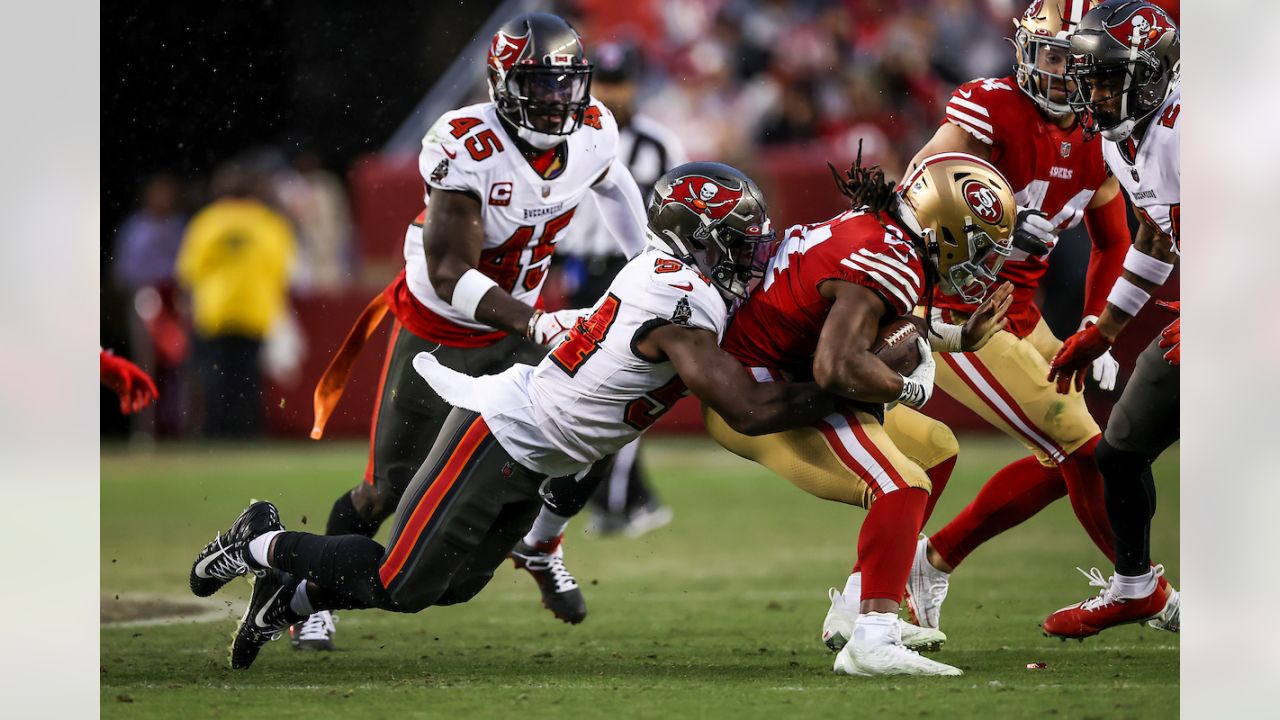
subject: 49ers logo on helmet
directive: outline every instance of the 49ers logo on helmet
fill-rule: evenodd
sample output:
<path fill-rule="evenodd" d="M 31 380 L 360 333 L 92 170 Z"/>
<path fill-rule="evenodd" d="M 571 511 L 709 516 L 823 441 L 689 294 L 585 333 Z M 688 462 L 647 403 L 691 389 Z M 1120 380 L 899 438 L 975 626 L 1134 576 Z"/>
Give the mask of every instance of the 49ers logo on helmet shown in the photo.
<path fill-rule="evenodd" d="M 969 180 L 962 187 L 962 193 L 968 205 L 980 219 L 989 224 L 998 224 L 1003 217 L 1004 209 L 997 194 L 988 186 L 977 180 Z"/>
<path fill-rule="evenodd" d="M 1105 27 L 1107 32 L 1118 41 L 1141 50 L 1148 49 L 1157 43 L 1166 33 L 1176 31 L 1172 21 L 1164 11 L 1154 6 L 1143 6 L 1127 17 Z"/>
<path fill-rule="evenodd" d="M 1035 19 L 1041 17 L 1044 3 L 1044 0 L 1034 0 L 1029 6 L 1025 12 L 1023 17 L 1026 19 Z"/>
<path fill-rule="evenodd" d="M 489 64 L 496 70 L 509 71 L 523 52 L 529 41 L 528 31 L 524 36 L 513 37 L 500 30 L 493 37 L 489 54 Z"/>
<path fill-rule="evenodd" d="M 663 199 L 663 204 L 680 203 L 693 210 L 695 214 L 705 215 L 712 220 L 720 220 L 727 216 L 743 196 L 743 189 L 730 189 L 707 177 L 699 175 L 679 177 L 673 185 L 670 195 Z"/>

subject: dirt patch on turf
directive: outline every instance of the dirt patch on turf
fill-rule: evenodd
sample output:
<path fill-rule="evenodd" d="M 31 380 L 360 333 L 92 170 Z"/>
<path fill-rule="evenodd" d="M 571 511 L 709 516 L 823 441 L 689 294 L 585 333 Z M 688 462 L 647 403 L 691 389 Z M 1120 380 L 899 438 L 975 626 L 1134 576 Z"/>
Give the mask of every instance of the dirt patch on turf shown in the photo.
<path fill-rule="evenodd" d="M 102 625 L 146 621 L 178 620 L 203 618 L 211 612 L 211 605 L 193 602 L 187 602 L 156 597 L 122 596 L 114 596 L 102 595 L 100 602 L 100 621 Z"/>

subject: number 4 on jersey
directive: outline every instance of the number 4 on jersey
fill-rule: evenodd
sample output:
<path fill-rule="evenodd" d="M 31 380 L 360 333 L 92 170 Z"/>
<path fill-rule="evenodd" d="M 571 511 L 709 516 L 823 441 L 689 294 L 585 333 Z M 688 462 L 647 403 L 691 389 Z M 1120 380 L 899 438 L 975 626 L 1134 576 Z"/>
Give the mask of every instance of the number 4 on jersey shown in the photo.
<path fill-rule="evenodd" d="M 571 377 L 575 376 L 584 363 L 599 350 L 600 344 L 615 321 L 621 301 L 610 292 L 590 317 L 573 328 L 562 343 L 550 355 L 551 360 Z"/>

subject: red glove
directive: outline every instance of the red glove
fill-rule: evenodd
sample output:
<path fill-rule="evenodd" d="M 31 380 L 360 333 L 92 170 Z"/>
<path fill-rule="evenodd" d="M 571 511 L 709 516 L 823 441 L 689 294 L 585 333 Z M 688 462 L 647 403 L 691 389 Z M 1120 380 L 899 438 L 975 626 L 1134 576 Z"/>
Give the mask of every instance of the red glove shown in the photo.
<path fill-rule="evenodd" d="M 1050 364 L 1048 381 L 1056 381 L 1058 393 L 1069 394 L 1073 381 L 1077 390 L 1083 390 L 1085 378 L 1089 371 L 1093 362 L 1111 348 L 1112 343 L 1101 334 L 1096 324 L 1090 324 L 1066 340 Z"/>
<path fill-rule="evenodd" d="M 141 410 L 159 395 L 153 380 L 142 370 L 127 359 L 113 355 L 106 351 L 100 351 L 100 378 L 102 383 L 119 395 L 121 412 L 127 415 Z"/>
<path fill-rule="evenodd" d="M 1159 343 L 1160 348 L 1169 349 L 1164 356 L 1165 360 L 1174 366 L 1180 366 L 1180 317 L 1162 331 Z M 1180 314 L 1180 301 L 1169 303 L 1157 301 L 1158 306 Z"/>

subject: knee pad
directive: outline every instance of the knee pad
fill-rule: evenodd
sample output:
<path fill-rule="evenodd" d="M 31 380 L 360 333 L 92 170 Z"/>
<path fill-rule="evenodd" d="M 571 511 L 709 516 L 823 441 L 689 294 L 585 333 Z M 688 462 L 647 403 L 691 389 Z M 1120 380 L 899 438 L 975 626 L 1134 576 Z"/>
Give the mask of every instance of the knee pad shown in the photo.
<path fill-rule="evenodd" d="M 1115 448 L 1103 438 L 1098 442 L 1094 451 L 1094 459 L 1101 474 L 1110 481 L 1121 480 L 1128 478 L 1136 478 L 1142 475 L 1150 467 L 1150 460 L 1141 454 Z"/>

